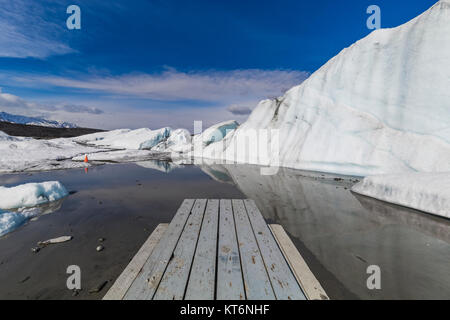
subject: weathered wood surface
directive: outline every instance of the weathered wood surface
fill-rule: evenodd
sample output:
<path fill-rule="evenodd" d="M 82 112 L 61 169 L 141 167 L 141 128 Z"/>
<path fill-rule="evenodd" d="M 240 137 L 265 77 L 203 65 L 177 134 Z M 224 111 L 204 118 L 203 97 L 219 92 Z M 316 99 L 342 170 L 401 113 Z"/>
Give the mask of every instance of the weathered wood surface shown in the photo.
<path fill-rule="evenodd" d="M 209 200 L 207 204 L 200 233 L 187 287 L 185 296 L 185 300 L 213 300 L 215 293 L 216 259 L 217 241 L 219 209 L 219 200 Z"/>
<path fill-rule="evenodd" d="M 276 298 L 280 300 L 306 300 L 305 296 L 291 271 L 270 230 L 253 200 L 246 199 L 244 202 L 260 251 L 275 294 Z"/>
<path fill-rule="evenodd" d="M 154 297 L 155 300 L 181 300 L 183 299 L 194 255 L 205 210 L 207 199 L 197 199 L 187 222 L 184 230 L 173 253 L 166 270 Z"/>
<path fill-rule="evenodd" d="M 126 293 L 146 262 L 149 257 L 167 229 L 169 224 L 164 223 L 158 225 L 144 244 L 128 265 L 114 283 L 103 298 L 103 300 L 119 300 L 123 299 Z"/>
<path fill-rule="evenodd" d="M 281 225 L 271 224 L 269 227 L 273 234 L 275 239 L 277 242 L 291 268 L 307 299 L 312 300 L 329 300 L 329 298 L 319 282 L 311 271 L 310 269 Z"/>
<path fill-rule="evenodd" d="M 162 229 L 157 229 L 144 245 L 107 294 L 103 299 L 162 299 L 167 300 L 180 299 L 217 300 L 246 299 L 252 300 L 267 299 L 323 299 L 328 298 L 281 226 L 273 225 L 267 226 L 260 212 L 252 200 L 221 200 L 192 199 L 185 200 L 161 237 Z M 158 238 L 162 238 L 156 246 Z"/>
<path fill-rule="evenodd" d="M 185 199 L 181 205 L 160 242 L 150 256 L 143 268 L 142 271 L 135 280 L 125 296 L 125 299 L 138 300 L 145 300 L 152 299 L 160 282 L 169 261 L 177 244 L 181 234 L 190 215 L 195 200 L 191 199 Z"/>
<path fill-rule="evenodd" d="M 232 202 L 237 234 L 238 245 L 240 252 L 241 261 L 244 283 L 247 299 L 252 300 L 271 300 L 276 298 L 269 278 L 257 243 L 245 208 L 243 200 L 233 200 Z"/>
<path fill-rule="evenodd" d="M 240 259 L 239 250 L 237 242 L 235 225 L 231 200 L 221 199 L 220 204 L 219 235 L 218 243 L 217 262 L 217 300 L 242 300 L 246 299 L 243 283 L 242 273 Z"/>

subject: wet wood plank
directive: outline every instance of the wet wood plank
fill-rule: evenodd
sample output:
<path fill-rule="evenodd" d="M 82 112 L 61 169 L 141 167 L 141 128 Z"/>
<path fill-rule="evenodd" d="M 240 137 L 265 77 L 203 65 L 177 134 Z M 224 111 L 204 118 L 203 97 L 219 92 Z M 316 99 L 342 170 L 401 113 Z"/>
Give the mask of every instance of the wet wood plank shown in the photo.
<path fill-rule="evenodd" d="M 244 202 L 251 224 L 260 249 L 261 254 L 274 290 L 277 299 L 284 300 L 305 300 L 306 298 L 292 273 L 288 264 L 285 259 L 263 217 L 253 200 L 246 199 Z"/>
<path fill-rule="evenodd" d="M 177 244 L 181 234 L 190 215 L 195 199 L 185 199 L 171 222 L 167 230 L 147 261 L 141 271 L 141 272 L 135 280 L 126 294 L 124 299 L 139 300 L 148 300 L 152 298 L 160 282 L 168 263 Z"/>
<path fill-rule="evenodd" d="M 164 233 L 167 229 L 169 224 L 164 223 L 158 225 L 147 240 L 114 283 L 103 298 L 103 300 L 119 300 L 123 299 L 126 293 L 135 279 L 142 269 L 145 263 L 150 256 L 154 249 L 161 239 Z"/>
<path fill-rule="evenodd" d="M 217 289 L 216 296 L 217 300 L 244 300 L 245 296 L 239 252 L 237 241 L 236 232 L 231 200 L 220 199 L 219 224 L 219 233 L 217 259 Z"/>
<path fill-rule="evenodd" d="M 244 204 L 243 200 L 232 200 L 233 211 L 234 215 L 241 260 L 242 270 L 246 295 L 247 299 L 252 300 L 272 300 L 276 298 L 270 281 L 254 234 Z"/>
<path fill-rule="evenodd" d="M 306 296 L 310 300 L 329 300 L 329 298 L 325 291 L 310 269 L 281 225 L 271 224 L 269 227 L 283 254 L 290 266 L 293 273 Z"/>
<path fill-rule="evenodd" d="M 213 300 L 215 296 L 215 285 L 216 267 L 217 245 L 218 225 L 219 211 L 219 200 L 210 199 L 207 203 L 205 212 L 195 253 L 188 284 L 185 296 L 185 300 Z"/>
<path fill-rule="evenodd" d="M 191 215 L 189 217 L 176 247 L 170 259 L 164 274 L 153 298 L 156 300 L 182 300 L 184 296 L 188 280 L 193 259 L 197 244 L 204 214 L 207 201 L 206 199 L 197 199 L 192 209 Z"/>

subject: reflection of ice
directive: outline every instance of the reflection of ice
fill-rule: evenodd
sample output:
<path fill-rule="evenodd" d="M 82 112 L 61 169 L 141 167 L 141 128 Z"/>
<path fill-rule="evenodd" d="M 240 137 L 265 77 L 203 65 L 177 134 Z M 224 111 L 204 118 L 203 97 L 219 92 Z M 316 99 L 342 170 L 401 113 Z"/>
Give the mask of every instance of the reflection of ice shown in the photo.
<path fill-rule="evenodd" d="M 31 208 L 26 208 L 10 210 L 6 211 L 0 209 L 0 237 L 5 235 L 13 231 L 27 222 L 36 220 L 40 216 L 52 213 L 60 209 L 64 199 L 52 202 L 46 204 Z"/>
<path fill-rule="evenodd" d="M 399 206 L 390 204 L 368 197 L 356 194 L 355 195 L 358 200 L 367 211 L 370 212 L 372 217 L 379 220 L 381 224 L 385 221 L 396 221 L 409 227 L 414 228 L 422 232 L 429 234 L 430 236 L 438 238 L 450 244 L 450 220 L 424 214 L 423 213 Z"/>
<path fill-rule="evenodd" d="M 225 167 L 222 165 L 206 165 L 208 166 L 203 166 L 201 167 L 204 172 L 210 176 L 210 177 L 219 182 L 229 183 L 233 183 L 233 181 Z"/>
<path fill-rule="evenodd" d="M 230 178 L 247 197 L 254 200 L 267 220 L 282 224 L 294 241 L 308 251 L 321 266 L 320 270 L 325 270 L 333 275 L 335 283 L 340 283 L 351 293 L 361 298 L 442 298 L 450 296 L 450 276 L 448 272 L 448 266 L 450 262 L 450 223 L 444 219 L 437 218 L 415 211 L 356 196 L 349 190 L 355 179 L 350 177 L 323 176 L 319 173 L 313 174 L 280 167 L 278 174 L 270 176 L 260 175 L 260 167 L 245 165 L 215 165 L 201 168 L 219 181 L 224 181 L 224 174 Z M 369 291 L 366 286 L 367 275 L 366 269 L 369 264 L 379 265 L 382 271 L 382 290 Z"/>
<path fill-rule="evenodd" d="M 150 161 L 146 161 L 136 162 L 136 165 L 140 166 L 145 168 L 152 169 L 168 173 L 176 168 L 178 168 L 182 166 L 172 162 L 156 160 L 148 160 Z"/>

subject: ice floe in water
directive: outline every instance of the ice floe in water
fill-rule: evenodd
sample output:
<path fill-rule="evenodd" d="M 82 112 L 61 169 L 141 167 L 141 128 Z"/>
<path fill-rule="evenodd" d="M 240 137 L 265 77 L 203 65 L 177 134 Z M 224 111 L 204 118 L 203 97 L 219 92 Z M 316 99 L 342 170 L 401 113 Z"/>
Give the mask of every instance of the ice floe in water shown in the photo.
<path fill-rule="evenodd" d="M 45 214 L 52 213 L 60 208 L 62 201 L 68 194 L 67 189 L 59 182 L 53 181 L 38 183 L 29 183 L 9 188 L 0 185 L 0 237 L 14 230 L 32 218 Z"/>
<path fill-rule="evenodd" d="M 450 173 L 412 173 L 410 174 L 397 174 L 370 176 L 365 178 L 359 183 L 353 186 L 352 191 L 381 200 L 449 218 L 450 218 Z"/>
<path fill-rule="evenodd" d="M 18 186 L 7 188 L 9 187 L 0 186 L 0 209 L 6 210 L 20 208 L 28 208 L 59 200 L 67 196 L 68 192 L 64 186 L 59 181 L 47 181 L 49 182 L 23 184 Z"/>
<path fill-rule="evenodd" d="M 39 217 L 43 215 L 50 214 L 57 211 L 61 208 L 62 203 L 64 199 L 59 200 L 51 202 L 31 208 L 24 208 L 8 210 L 0 210 L 0 237 L 5 235 L 15 230 L 29 221 L 33 221 Z"/>

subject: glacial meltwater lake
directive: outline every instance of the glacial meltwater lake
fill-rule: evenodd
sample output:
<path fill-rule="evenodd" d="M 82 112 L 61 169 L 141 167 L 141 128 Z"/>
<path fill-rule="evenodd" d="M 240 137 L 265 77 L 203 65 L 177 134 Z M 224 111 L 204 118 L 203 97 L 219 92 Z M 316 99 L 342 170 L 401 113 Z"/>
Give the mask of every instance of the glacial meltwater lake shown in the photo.
<path fill-rule="evenodd" d="M 143 163 L 111 164 L 92 167 L 86 172 L 82 169 L 47 172 L 0 175 L 0 185 L 12 186 L 29 182 L 60 181 L 71 194 L 60 202 L 42 208 L 42 215 L 32 219 L 0 238 L 0 299 L 101 299 L 144 242 L 159 223 L 170 222 L 184 198 L 253 198 L 268 223 L 277 223 L 283 226 L 331 299 L 448 299 L 450 295 L 450 221 L 354 194 L 350 190 L 355 177 L 341 177 L 281 168 L 276 175 L 260 175 L 260 167 L 247 165 L 175 166 L 167 162 L 148 161 Z M 78 265 L 81 269 L 82 290 L 76 295 L 66 287 L 68 265 Z M 370 290 L 367 286 L 367 268 L 371 265 L 378 265 L 381 272 L 381 289 Z M 72 241 L 48 246 L 35 253 L 31 249 L 40 241 L 67 235 L 73 236 Z M 88 292 L 106 281 L 105 287 L 98 293 Z M 96 247 L 101 244 L 105 248 L 98 253 Z"/>

